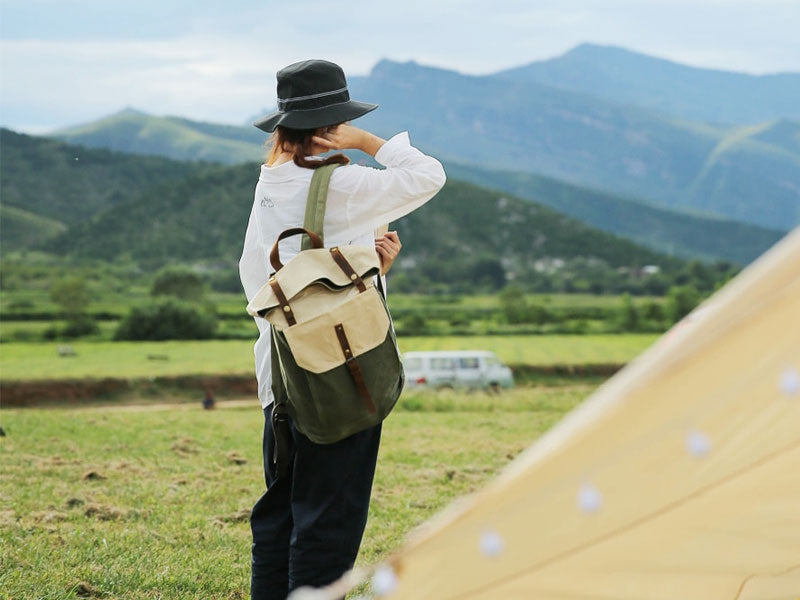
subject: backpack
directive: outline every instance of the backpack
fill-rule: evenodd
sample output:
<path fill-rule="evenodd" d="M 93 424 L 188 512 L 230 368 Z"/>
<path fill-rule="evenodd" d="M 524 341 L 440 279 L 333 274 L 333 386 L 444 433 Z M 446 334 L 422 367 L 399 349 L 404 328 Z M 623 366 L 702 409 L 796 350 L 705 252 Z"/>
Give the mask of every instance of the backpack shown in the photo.
<path fill-rule="evenodd" d="M 275 398 L 272 425 L 286 427 L 284 414 L 290 415 L 297 429 L 315 443 L 324 444 L 333 443 L 382 421 L 393 408 L 403 388 L 404 374 L 390 315 L 382 292 L 373 284 L 373 276 L 380 274 L 380 259 L 374 247 L 348 245 L 324 249 L 322 233 L 328 183 L 336 164 L 316 168 L 311 181 L 303 227 L 287 229 L 280 234 L 270 252 L 270 262 L 275 271 L 247 305 L 248 314 L 268 319 L 271 328 L 272 388 Z M 301 251 L 284 266 L 280 261 L 279 242 L 294 235 L 303 235 Z"/>

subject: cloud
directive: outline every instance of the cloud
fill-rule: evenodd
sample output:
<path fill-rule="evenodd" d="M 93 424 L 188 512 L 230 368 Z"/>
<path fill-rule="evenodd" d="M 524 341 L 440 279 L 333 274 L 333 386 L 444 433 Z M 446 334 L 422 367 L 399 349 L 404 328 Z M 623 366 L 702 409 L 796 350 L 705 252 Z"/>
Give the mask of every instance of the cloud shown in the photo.
<path fill-rule="evenodd" d="M 329 0 L 288 3 L 242 0 L 233 5 L 182 0 L 140 0 L 133 4 L 119 0 L 84 0 L 78 4 L 55 0 L 3 0 L 0 57 L 2 95 L 0 119 L 4 125 L 42 130 L 92 119 L 130 105 L 155 114 L 177 114 L 198 119 L 237 123 L 275 104 L 275 71 L 290 63 L 309 58 L 326 58 L 341 64 L 348 76 L 366 73 L 380 59 L 409 60 L 468 73 L 483 74 L 557 55 L 584 41 L 612 44 L 694 65 L 757 72 L 800 69 L 800 50 L 795 40 L 800 21 L 795 0 L 619 0 L 562 2 L 554 0 L 497 0 L 490 4 L 476 0 L 408 0 L 404 2 L 368 2 L 364 0 L 340 0 L 332 12 Z"/>
<path fill-rule="evenodd" d="M 286 59 L 278 53 L 271 53 L 265 58 L 251 47 L 230 40 L 203 36 L 190 36 L 171 40 L 106 42 L 102 41 L 5 41 L 0 44 L 3 75 L 3 121 L 19 120 L 22 110 L 26 113 L 24 122 L 55 127 L 65 124 L 63 118 L 68 117 L 70 121 L 95 118 L 100 114 L 112 112 L 126 105 L 136 106 L 158 114 L 177 114 L 220 121 L 239 122 L 256 108 L 274 102 L 274 73 Z"/>

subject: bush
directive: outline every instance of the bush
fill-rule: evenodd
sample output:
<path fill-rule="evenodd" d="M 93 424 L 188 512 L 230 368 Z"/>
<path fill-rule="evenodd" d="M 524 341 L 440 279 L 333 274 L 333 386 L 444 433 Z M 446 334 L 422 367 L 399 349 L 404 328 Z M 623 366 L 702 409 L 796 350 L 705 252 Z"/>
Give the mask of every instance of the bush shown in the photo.
<path fill-rule="evenodd" d="M 638 330 L 640 326 L 640 318 L 639 313 L 631 298 L 630 294 L 627 293 L 622 296 L 622 306 L 618 318 L 619 330 L 627 332 L 633 332 Z"/>
<path fill-rule="evenodd" d="M 205 285 L 201 277 L 192 271 L 182 267 L 176 267 L 170 266 L 160 269 L 154 278 L 150 293 L 153 296 L 172 296 L 180 299 L 189 300 L 200 300 L 204 295 L 205 289 Z"/>
<path fill-rule="evenodd" d="M 693 310 L 699 302 L 699 295 L 697 290 L 692 286 L 674 286 L 670 288 L 668 295 L 668 314 L 673 324 L 676 323 Z"/>
<path fill-rule="evenodd" d="M 428 324 L 425 318 L 418 313 L 411 313 L 410 315 L 402 319 L 396 329 L 398 334 L 405 335 L 425 335 L 428 331 Z"/>
<path fill-rule="evenodd" d="M 649 301 L 644 305 L 643 312 L 643 317 L 648 320 L 656 321 L 660 321 L 664 319 L 664 311 L 662 306 L 658 303 L 653 301 Z"/>
<path fill-rule="evenodd" d="M 244 293 L 239 273 L 237 268 L 231 268 L 211 273 L 209 277 L 210 285 L 213 290 L 221 292 L 234 293 L 244 295 Z"/>
<path fill-rule="evenodd" d="M 69 276 L 61 279 L 54 283 L 50 290 L 50 296 L 52 301 L 61 306 L 66 316 L 71 319 L 78 319 L 82 317 L 91 299 L 90 292 L 85 278 L 78 276 Z"/>
<path fill-rule="evenodd" d="M 180 339 L 208 339 L 214 337 L 217 324 L 214 316 L 192 304 L 185 303 L 172 298 L 168 298 L 155 303 L 134 307 L 126 317 L 121 321 L 114 334 L 114 340 L 157 340 Z"/>
<path fill-rule="evenodd" d="M 499 298 L 503 313 L 508 323 L 513 324 L 520 324 L 528 322 L 529 314 L 526 297 L 522 289 L 516 285 L 507 285 L 500 293 Z"/>
<path fill-rule="evenodd" d="M 99 327 L 94 319 L 87 315 L 83 314 L 70 319 L 60 333 L 64 338 L 75 338 L 96 333 L 99 332 Z"/>

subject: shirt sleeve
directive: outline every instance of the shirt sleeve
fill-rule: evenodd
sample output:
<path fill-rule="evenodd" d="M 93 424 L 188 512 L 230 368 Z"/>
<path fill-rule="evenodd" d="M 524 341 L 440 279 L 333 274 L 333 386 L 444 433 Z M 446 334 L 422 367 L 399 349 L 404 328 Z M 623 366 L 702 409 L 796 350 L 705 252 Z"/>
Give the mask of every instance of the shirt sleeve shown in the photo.
<path fill-rule="evenodd" d="M 433 197 L 445 185 L 446 177 L 444 169 L 438 160 L 421 152 L 410 144 L 408 132 L 404 131 L 395 135 L 382 145 L 375 155 L 375 159 L 386 169 L 359 166 L 356 180 L 347 201 L 347 213 L 348 227 L 355 232 L 372 232 L 381 225 L 398 219 L 418 208 Z"/>

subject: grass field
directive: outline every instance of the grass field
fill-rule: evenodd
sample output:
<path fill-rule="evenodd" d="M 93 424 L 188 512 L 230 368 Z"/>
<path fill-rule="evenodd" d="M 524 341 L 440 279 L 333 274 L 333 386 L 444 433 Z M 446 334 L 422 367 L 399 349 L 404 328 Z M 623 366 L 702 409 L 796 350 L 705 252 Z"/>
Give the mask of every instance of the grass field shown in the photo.
<path fill-rule="evenodd" d="M 213 340 L 204 341 L 128 342 L 75 342 L 71 344 L 77 356 L 60 357 L 57 350 L 64 343 L 5 343 L 0 346 L 0 377 L 4 380 L 99 377 L 142 377 L 191 374 L 248 374 L 253 372 L 253 342 L 249 340 Z M 408 337 L 399 339 L 400 351 L 459 349 L 493 350 L 505 363 L 538 365 L 571 364 L 622 363 L 634 358 L 658 337 L 652 334 L 621 334 L 617 335 L 546 336 L 479 336 Z"/>
<path fill-rule="evenodd" d="M 260 452 L 263 421 L 256 403 L 252 406 L 203 411 L 189 406 L 3 410 L 2 424 L 9 436 L 0 439 L 0 546 L 0 596 L 9 600 L 64 599 L 82 597 L 129 599 L 243 599 L 249 597 L 249 509 L 264 489 Z M 522 387 L 498 397 L 479 394 L 422 394 L 405 398 L 385 423 L 369 521 L 358 563 L 373 564 L 397 547 L 407 532 L 460 495 L 474 491 L 590 392 L 593 385 L 577 383 L 557 388 Z"/>
<path fill-rule="evenodd" d="M 404 309 L 430 303 L 440 306 L 467 307 L 488 309 L 500 307 L 500 300 L 497 294 L 458 295 L 436 296 L 392 293 L 390 286 L 388 300 L 390 309 Z M 49 296 L 48 290 L 27 288 L 4 292 L 0 301 L 0 313 L 5 315 L 21 312 L 56 312 L 60 309 Z M 621 302 L 620 295 L 571 294 L 526 294 L 527 302 L 548 307 L 619 307 Z M 105 290 L 99 298 L 95 298 L 88 307 L 90 313 L 102 312 L 116 314 L 120 316 L 126 314 L 131 306 L 151 300 L 148 289 L 143 285 L 129 287 L 118 293 Z M 215 305 L 219 313 L 246 316 L 245 310 L 246 302 L 244 294 L 209 292 L 206 298 Z M 648 302 L 664 303 L 664 297 L 633 297 L 634 304 L 643 305 Z"/>

